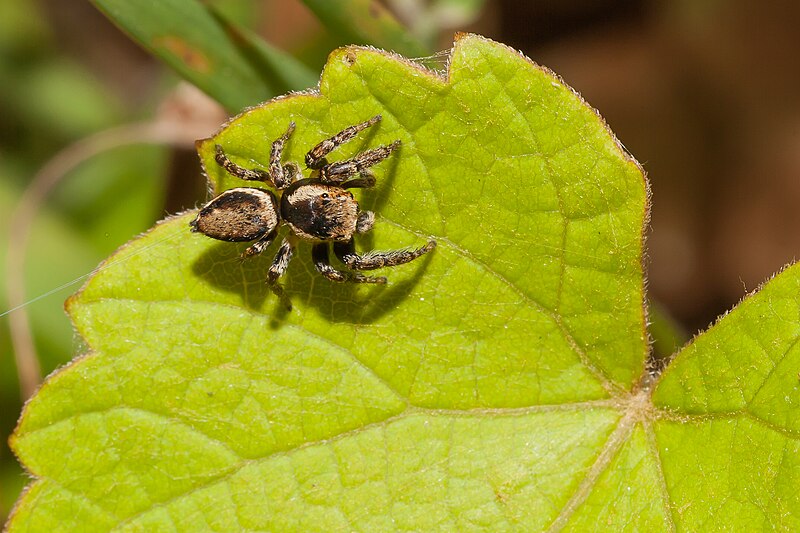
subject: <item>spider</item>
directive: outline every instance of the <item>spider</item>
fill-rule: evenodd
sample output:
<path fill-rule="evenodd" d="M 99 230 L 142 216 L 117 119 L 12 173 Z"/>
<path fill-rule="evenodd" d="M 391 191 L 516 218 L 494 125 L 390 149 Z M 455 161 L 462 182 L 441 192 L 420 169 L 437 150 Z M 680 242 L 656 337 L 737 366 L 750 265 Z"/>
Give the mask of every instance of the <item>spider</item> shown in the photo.
<path fill-rule="evenodd" d="M 289 226 L 289 233 L 283 240 L 267 273 L 267 282 L 273 292 L 281 299 L 285 298 L 278 280 L 286 270 L 299 240 L 313 243 L 312 258 L 318 272 L 330 281 L 343 282 L 386 284 L 386 277 L 366 276 L 358 272 L 407 263 L 433 250 L 437 244 L 433 239 L 420 248 L 380 252 L 374 251 L 361 255 L 356 253 L 353 238 L 355 234 L 362 234 L 372 229 L 376 218 L 373 212 L 360 210 L 358 203 L 347 189 L 373 187 L 377 181 L 369 169 L 391 155 L 401 144 L 401 140 L 359 153 L 351 159 L 330 164 L 325 158 L 330 152 L 381 120 L 380 114 L 367 121 L 351 126 L 320 142 L 305 155 L 305 162 L 312 175 L 309 179 L 303 177 L 296 162 L 281 163 L 283 148 L 295 129 L 295 123 L 291 122 L 286 132 L 272 143 L 268 170 L 243 168 L 230 160 L 220 145 L 215 145 L 215 161 L 231 175 L 244 180 L 264 182 L 280 192 L 280 199 L 271 191 L 254 187 L 240 187 L 225 191 L 205 205 L 190 224 L 191 230 L 215 239 L 230 242 L 253 242 L 242 254 L 242 260 L 260 254 L 275 240 L 281 223 Z M 334 255 L 351 270 L 344 271 L 334 268 L 329 261 L 329 243 L 333 243 Z"/>

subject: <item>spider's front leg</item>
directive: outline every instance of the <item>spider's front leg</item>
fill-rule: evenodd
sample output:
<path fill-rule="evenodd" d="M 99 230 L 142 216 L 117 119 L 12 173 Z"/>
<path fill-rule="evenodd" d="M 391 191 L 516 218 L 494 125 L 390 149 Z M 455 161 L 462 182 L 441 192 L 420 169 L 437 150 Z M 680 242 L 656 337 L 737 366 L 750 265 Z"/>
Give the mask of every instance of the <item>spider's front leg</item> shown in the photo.
<path fill-rule="evenodd" d="M 381 115 L 377 115 L 362 123 L 348 127 L 327 139 L 323 140 L 307 153 L 305 159 L 306 164 L 309 169 L 319 169 L 328 164 L 324 157 L 336 148 L 352 139 L 357 134 L 367 128 L 375 124 L 381 120 Z"/>
<path fill-rule="evenodd" d="M 336 269 L 330 265 L 328 250 L 328 243 L 324 242 L 315 244 L 312 250 L 312 256 L 316 268 L 323 276 L 332 281 L 339 282 L 369 283 L 376 284 L 385 284 L 387 280 L 385 277 L 376 277 L 366 276 L 356 273 L 343 272 Z"/>
<path fill-rule="evenodd" d="M 362 170 L 359 177 L 345 181 L 338 186 L 345 189 L 358 188 L 370 188 L 376 185 L 376 179 L 370 170 Z"/>
<path fill-rule="evenodd" d="M 351 241 L 334 243 L 334 252 L 339 259 L 350 268 L 354 270 L 373 270 L 378 268 L 395 266 L 407 263 L 433 250 L 436 246 L 436 241 L 431 240 L 425 245 L 416 249 L 408 249 L 389 251 L 373 251 L 363 255 L 357 255 L 353 240 L 349 240 Z"/>
<path fill-rule="evenodd" d="M 359 183 L 359 185 L 351 185 L 348 187 L 369 186 L 374 185 L 374 176 L 370 185 L 360 185 L 361 181 L 369 182 L 370 176 L 368 169 L 384 160 L 401 145 L 401 140 L 396 140 L 390 144 L 371 149 L 358 154 L 354 157 L 344 161 L 328 164 L 323 167 L 319 170 L 319 176 L 322 181 L 326 183 L 336 184 Z M 366 178 L 348 180 L 358 174 L 367 174 Z"/>
<path fill-rule="evenodd" d="M 230 160 L 220 144 L 215 145 L 215 161 L 231 175 L 243 180 L 265 182 L 279 189 L 284 189 L 292 183 L 299 172 L 297 165 L 290 163 L 281 166 L 282 152 L 285 144 L 295 129 L 295 123 L 291 122 L 286 132 L 273 142 L 271 146 L 269 172 L 259 168 L 250 169 L 244 168 Z"/>

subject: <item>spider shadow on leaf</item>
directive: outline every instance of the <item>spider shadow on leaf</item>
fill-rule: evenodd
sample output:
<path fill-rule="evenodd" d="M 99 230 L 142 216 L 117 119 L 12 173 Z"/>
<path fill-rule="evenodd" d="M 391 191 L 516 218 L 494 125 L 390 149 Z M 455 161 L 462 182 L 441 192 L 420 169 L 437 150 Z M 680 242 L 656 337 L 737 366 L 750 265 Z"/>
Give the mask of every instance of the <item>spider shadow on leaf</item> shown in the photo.
<path fill-rule="evenodd" d="M 212 246 L 201 255 L 192 266 L 193 273 L 203 280 L 215 289 L 230 293 L 240 294 L 242 305 L 251 310 L 256 311 L 263 309 L 265 300 L 273 294 L 265 282 L 265 273 L 269 265 L 269 259 L 264 257 L 253 258 L 246 261 L 241 260 L 241 253 L 246 247 L 246 243 L 215 242 Z"/>
<path fill-rule="evenodd" d="M 392 191 L 397 173 L 400 160 L 404 152 L 408 150 L 407 146 L 401 145 L 397 151 L 399 157 L 394 157 L 383 163 L 384 169 L 377 178 L 375 187 L 362 189 L 360 204 L 362 208 L 380 214 L 385 206 Z M 370 231 L 360 236 L 359 241 L 360 245 L 366 249 L 372 249 L 374 232 Z"/>
<path fill-rule="evenodd" d="M 368 324 L 376 321 L 399 305 L 404 299 L 408 298 L 425 273 L 434 254 L 427 254 L 418 261 L 404 265 L 399 269 L 389 267 L 378 273 L 383 274 L 389 279 L 386 285 L 381 285 L 331 282 L 322 277 L 315 271 L 308 254 L 304 254 L 305 247 L 300 247 L 301 255 L 293 261 L 294 269 L 290 269 L 284 277 L 287 296 L 296 304 L 315 308 L 324 319 L 333 323 Z M 291 312 L 282 307 L 277 312 L 271 325 L 276 328 Z M 401 269 L 406 272 L 404 277 Z M 409 274 L 408 270 L 414 271 Z"/>
<path fill-rule="evenodd" d="M 404 299 L 408 297 L 424 274 L 434 254 L 428 254 L 413 264 L 404 265 L 402 269 L 414 269 L 413 274 L 400 281 L 401 272 L 394 268 L 386 269 L 389 285 L 371 285 L 332 282 L 317 274 L 311 260 L 310 247 L 302 242 L 289 269 L 280 281 L 288 299 L 296 308 L 303 305 L 313 307 L 327 320 L 338 323 L 366 324 L 374 322 L 393 309 Z M 277 328 L 294 312 L 287 309 L 286 302 L 275 296 L 265 281 L 267 272 L 278 246 L 274 243 L 262 255 L 242 260 L 240 256 L 246 245 L 237 243 L 216 242 L 192 264 L 193 273 L 217 290 L 240 295 L 242 305 L 253 312 L 271 315 L 270 327 Z M 269 301 L 273 302 L 272 311 L 268 311 Z"/>

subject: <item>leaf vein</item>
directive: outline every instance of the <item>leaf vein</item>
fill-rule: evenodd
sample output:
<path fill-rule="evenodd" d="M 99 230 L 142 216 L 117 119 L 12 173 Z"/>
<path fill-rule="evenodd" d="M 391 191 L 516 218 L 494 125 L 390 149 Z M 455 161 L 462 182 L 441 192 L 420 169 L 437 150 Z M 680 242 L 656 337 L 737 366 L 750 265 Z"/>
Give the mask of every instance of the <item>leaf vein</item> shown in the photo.
<path fill-rule="evenodd" d="M 644 418 L 643 425 L 646 437 L 647 449 L 652 455 L 658 478 L 658 487 L 663 503 L 668 530 L 672 532 L 678 531 L 672 511 L 671 500 L 663 467 L 662 459 L 658 447 L 656 435 L 650 420 Z"/>
<path fill-rule="evenodd" d="M 142 414 L 165 420 L 170 423 L 174 423 L 192 431 L 219 445 L 238 459 L 243 457 L 233 449 L 226 443 L 216 438 L 209 435 L 193 425 L 189 421 L 162 413 L 150 410 L 140 406 L 133 406 L 124 404 L 110 406 L 105 408 L 78 412 L 63 418 L 57 419 L 45 426 L 28 430 L 25 433 L 25 437 L 36 433 L 74 420 L 85 416 L 109 414 L 119 410 L 121 412 L 128 411 Z"/>

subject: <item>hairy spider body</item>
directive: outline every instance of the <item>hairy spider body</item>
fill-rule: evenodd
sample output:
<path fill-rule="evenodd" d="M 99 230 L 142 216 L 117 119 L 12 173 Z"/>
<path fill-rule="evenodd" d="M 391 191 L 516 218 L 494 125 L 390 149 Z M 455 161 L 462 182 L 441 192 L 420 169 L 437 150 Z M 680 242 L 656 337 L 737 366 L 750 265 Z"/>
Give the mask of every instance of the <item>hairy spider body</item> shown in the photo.
<path fill-rule="evenodd" d="M 281 199 L 281 216 L 295 235 L 306 241 L 349 241 L 356 232 L 359 213 L 359 206 L 351 193 L 343 188 L 322 183 L 320 179 L 304 179 L 294 183 L 283 192 Z"/>
<path fill-rule="evenodd" d="M 303 178 L 297 163 L 281 163 L 282 150 L 296 127 L 291 123 L 286 132 L 271 144 L 269 170 L 243 168 L 229 159 L 220 145 L 215 146 L 215 161 L 230 174 L 241 179 L 265 182 L 280 192 L 280 201 L 272 191 L 251 187 L 241 187 L 225 191 L 205 205 L 190 224 L 192 230 L 215 239 L 231 242 L 254 242 L 243 252 L 242 258 L 261 254 L 275 239 L 282 222 L 291 231 L 283 240 L 267 273 L 267 282 L 277 296 L 283 297 L 283 292 L 277 281 L 287 268 L 299 239 L 313 243 L 312 255 L 316 270 L 331 281 L 386 284 L 386 278 L 366 276 L 354 271 L 369 270 L 407 263 L 431 251 L 437 244 L 432 240 L 418 249 L 375 252 L 359 255 L 355 251 L 353 236 L 373 229 L 375 214 L 361 209 L 349 189 L 373 187 L 377 181 L 368 169 L 391 155 L 401 145 L 399 141 L 362 152 L 347 160 L 329 164 L 325 158 L 332 150 L 351 139 L 361 131 L 379 122 L 382 116 L 378 115 L 369 120 L 349 127 L 318 144 L 305 155 L 306 166 L 312 170 L 312 178 Z M 331 265 L 329 259 L 330 242 L 338 259 L 352 271 L 341 271 Z"/>

